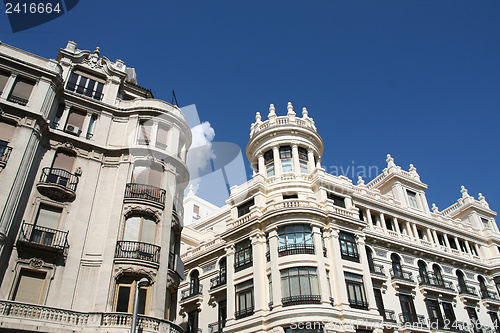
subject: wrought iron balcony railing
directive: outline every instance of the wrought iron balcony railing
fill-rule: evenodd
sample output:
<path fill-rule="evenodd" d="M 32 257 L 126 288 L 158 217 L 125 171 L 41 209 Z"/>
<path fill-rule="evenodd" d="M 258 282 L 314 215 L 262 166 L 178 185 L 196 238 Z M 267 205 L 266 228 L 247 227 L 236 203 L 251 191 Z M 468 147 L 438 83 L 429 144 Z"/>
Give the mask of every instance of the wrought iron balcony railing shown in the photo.
<path fill-rule="evenodd" d="M 254 306 L 250 307 L 236 311 L 235 314 L 235 318 L 238 319 L 239 319 L 253 315 L 254 311 Z"/>
<path fill-rule="evenodd" d="M 349 303 L 352 308 L 367 310 L 368 308 L 368 302 L 364 300 L 353 299 L 349 298 Z"/>
<path fill-rule="evenodd" d="M 40 180 L 41 183 L 56 184 L 74 192 L 75 192 L 78 184 L 79 178 L 75 175 L 63 169 L 47 167 L 42 169 L 42 174 Z"/>
<path fill-rule="evenodd" d="M 149 201 L 157 203 L 164 205 L 166 191 L 163 189 L 149 185 L 143 184 L 131 183 L 127 183 L 124 198 L 127 199 L 140 199 Z"/>
<path fill-rule="evenodd" d="M 29 100 L 25 99 L 12 95 L 11 95 L 6 99 L 9 101 L 20 105 L 25 106 L 27 105 L 28 101 Z"/>
<path fill-rule="evenodd" d="M 321 296 L 319 295 L 298 295 L 294 296 L 282 297 L 282 302 L 283 306 L 288 306 L 306 304 L 320 304 L 321 302 Z"/>
<path fill-rule="evenodd" d="M 0 144 L 0 165 L 4 164 L 3 165 L 5 166 L 10 156 L 12 149 L 12 147 L 8 147 L 10 146 Z"/>
<path fill-rule="evenodd" d="M 494 291 L 490 289 L 486 289 L 482 288 L 480 291 L 481 297 L 482 299 L 486 299 L 498 301 L 500 302 L 500 299 L 497 293 Z"/>
<path fill-rule="evenodd" d="M 286 244 L 288 245 L 280 246 L 278 249 L 278 253 L 280 257 L 282 256 L 300 254 L 314 254 L 314 245 L 312 244 Z"/>
<path fill-rule="evenodd" d="M 118 241 L 116 247 L 115 258 L 136 259 L 150 261 L 155 263 L 159 263 L 160 247 L 156 245 L 147 243 L 132 241 Z"/>
<path fill-rule="evenodd" d="M 386 276 L 383 265 L 377 264 L 373 264 L 372 266 L 371 264 L 370 271 L 371 273 L 377 275 L 386 277 L 384 276 Z"/>
<path fill-rule="evenodd" d="M 419 275 L 418 277 L 419 285 L 426 286 L 430 286 L 439 288 L 443 289 L 447 289 L 453 291 L 455 290 L 452 283 L 449 281 L 445 280 L 440 277 L 436 277 L 433 273 L 429 273 L 426 275 Z"/>
<path fill-rule="evenodd" d="M 388 310 L 386 309 L 384 313 L 384 320 L 390 322 L 396 322 L 395 310 Z"/>
<path fill-rule="evenodd" d="M 422 315 L 418 315 L 413 313 L 407 312 L 403 312 L 399 314 L 399 316 L 400 322 L 404 324 L 409 323 L 407 324 L 412 324 L 413 326 L 426 327 L 428 326 L 425 317 Z"/>
<path fill-rule="evenodd" d="M 61 252 L 69 247 L 67 240 L 68 231 L 62 231 L 45 227 L 27 223 L 23 222 L 20 233 L 18 241 L 27 244 L 29 244 Z"/>
<path fill-rule="evenodd" d="M 200 283 L 196 284 L 191 283 L 189 287 L 182 290 L 181 293 L 181 300 L 184 300 L 197 295 L 202 295 L 203 285 L 199 284 Z"/>
<path fill-rule="evenodd" d="M 227 277 L 225 273 L 223 273 L 219 272 L 219 275 L 215 277 L 210 280 L 210 289 L 214 289 L 220 286 L 222 286 L 226 284 L 227 282 Z"/>
<path fill-rule="evenodd" d="M 412 272 L 399 269 L 398 270 L 390 269 L 390 274 L 392 279 L 402 280 L 415 283 L 414 282 Z"/>

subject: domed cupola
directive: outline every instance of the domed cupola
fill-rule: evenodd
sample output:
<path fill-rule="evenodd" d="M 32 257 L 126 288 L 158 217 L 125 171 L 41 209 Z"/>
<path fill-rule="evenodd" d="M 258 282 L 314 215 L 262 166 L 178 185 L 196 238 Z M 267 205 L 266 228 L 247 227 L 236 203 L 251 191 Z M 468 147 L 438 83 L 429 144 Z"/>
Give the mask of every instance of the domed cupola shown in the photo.
<path fill-rule="evenodd" d="M 250 139 L 246 149 L 247 157 L 251 164 L 255 175 L 259 174 L 266 178 L 274 177 L 279 178 L 293 178 L 310 175 L 319 165 L 324 146 L 323 141 L 317 132 L 313 119 L 308 116 L 307 108 L 302 108 L 302 117 L 297 117 L 290 101 L 287 106 L 287 116 L 277 116 L 274 105 L 270 104 L 268 119 L 263 122 L 259 111 L 255 116 L 256 121 L 251 126 Z"/>

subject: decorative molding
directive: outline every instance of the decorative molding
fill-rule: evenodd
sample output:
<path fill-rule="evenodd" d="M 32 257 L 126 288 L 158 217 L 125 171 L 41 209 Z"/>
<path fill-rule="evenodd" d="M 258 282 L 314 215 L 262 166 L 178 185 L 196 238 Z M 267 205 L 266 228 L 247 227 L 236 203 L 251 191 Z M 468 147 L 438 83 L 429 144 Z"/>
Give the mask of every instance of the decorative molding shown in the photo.
<path fill-rule="evenodd" d="M 36 268 L 40 268 L 44 265 L 44 261 L 42 259 L 38 258 L 31 258 L 29 261 L 29 266 L 36 269 Z"/>

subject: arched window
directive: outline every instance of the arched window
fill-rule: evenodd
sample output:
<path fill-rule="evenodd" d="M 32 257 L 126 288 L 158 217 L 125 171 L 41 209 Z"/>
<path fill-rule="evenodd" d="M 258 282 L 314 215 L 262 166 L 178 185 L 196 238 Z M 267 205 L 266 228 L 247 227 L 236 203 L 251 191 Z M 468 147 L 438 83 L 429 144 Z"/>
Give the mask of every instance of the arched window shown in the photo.
<path fill-rule="evenodd" d="M 195 295 L 201 292 L 200 287 L 199 274 L 198 270 L 195 270 L 190 273 L 190 295 Z"/>
<path fill-rule="evenodd" d="M 441 268 L 436 264 L 433 265 L 433 270 L 435 279 L 435 283 L 440 286 L 444 286 L 444 281 L 442 275 Z"/>
<path fill-rule="evenodd" d="M 395 277 L 402 277 L 402 268 L 400 258 L 398 255 L 393 253 L 392 255 L 391 253 L 391 261 L 393 273 Z"/>
<path fill-rule="evenodd" d="M 367 246 L 365 246 L 366 253 L 367 255 L 367 259 L 370 271 L 373 272 L 375 272 L 375 268 L 373 260 L 373 253 L 371 249 Z"/>
<path fill-rule="evenodd" d="M 468 292 L 468 289 L 465 281 L 465 277 L 462 271 L 458 270 L 456 272 L 458 283 L 459 292 L 464 293 Z"/>
<path fill-rule="evenodd" d="M 428 284 L 429 282 L 428 274 L 427 269 L 427 265 L 421 260 L 419 260 L 418 263 L 419 271 L 419 275 L 421 283 L 425 283 Z"/>
<path fill-rule="evenodd" d="M 478 276 L 478 279 L 480 287 L 481 294 L 483 298 L 486 298 L 490 296 L 489 294 L 489 290 L 488 290 L 486 282 L 483 276 Z"/>

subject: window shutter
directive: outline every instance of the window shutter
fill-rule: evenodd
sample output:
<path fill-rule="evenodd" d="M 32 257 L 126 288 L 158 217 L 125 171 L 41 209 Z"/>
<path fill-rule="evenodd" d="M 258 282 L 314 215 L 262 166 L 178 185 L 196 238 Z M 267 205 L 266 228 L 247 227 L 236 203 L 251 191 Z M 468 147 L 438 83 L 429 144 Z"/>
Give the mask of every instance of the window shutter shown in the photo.
<path fill-rule="evenodd" d="M 42 205 L 44 206 L 40 206 L 36 223 L 36 225 L 48 228 L 54 229 L 58 229 L 60 217 L 62 212 L 63 211 L 59 208 L 48 206 Z"/>
<path fill-rule="evenodd" d="M 162 168 L 155 164 L 150 166 L 149 175 L 147 184 L 157 187 L 161 187 L 162 170 L 160 169 Z"/>
<path fill-rule="evenodd" d="M 78 127 L 81 129 L 83 126 L 84 120 L 86 115 L 84 113 L 78 112 L 73 110 L 73 111 L 70 112 L 67 123 Z"/>
<path fill-rule="evenodd" d="M 0 140 L 10 142 L 10 141 L 12 138 L 13 137 L 16 126 L 12 125 L 8 123 L 1 122 L 0 125 Z M 1 85 L 1 81 L 0 83 Z"/>
<path fill-rule="evenodd" d="M 25 270 L 21 270 L 18 284 L 14 298 L 15 301 L 36 304 L 40 304 L 42 290 L 46 274 L 43 272 L 37 272 Z"/>
<path fill-rule="evenodd" d="M 3 92 L 3 91 L 10 76 L 10 74 L 6 72 L 0 72 L 0 93 Z"/>
<path fill-rule="evenodd" d="M 157 142 L 167 145 L 167 141 L 168 129 L 162 126 L 160 126 L 158 127 L 157 138 Z"/>
<path fill-rule="evenodd" d="M 142 230 L 141 235 L 141 239 L 140 241 L 145 243 L 154 244 L 155 242 L 156 225 L 155 221 L 147 217 L 143 217 Z"/>
<path fill-rule="evenodd" d="M 57 153 L 53 163 L 52 168 L 56 168 L 65 170 L 69 172 L 72 172 L 75 156 L 62 151 L 57 152 Z"/>
<path fill-rule="evenodd" d="M 31 92 L 34 86 L 33 82 L 21 79 L 18 79 L 15 84 L 14 88 L 11 94 L 13 96 L 27 100 L 28 100 L 31 94 Z"/>
<path fill-rule="evenodd" d="M 125 241 L 138 241 L 141 221 L 141 217 L 137 216 L 130 216 L 126 221 L 123 239 Z"/>

